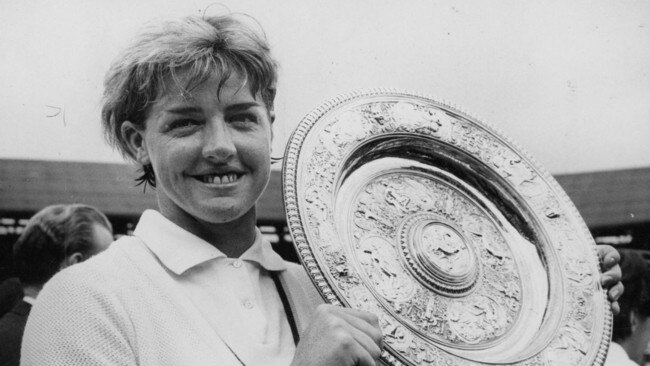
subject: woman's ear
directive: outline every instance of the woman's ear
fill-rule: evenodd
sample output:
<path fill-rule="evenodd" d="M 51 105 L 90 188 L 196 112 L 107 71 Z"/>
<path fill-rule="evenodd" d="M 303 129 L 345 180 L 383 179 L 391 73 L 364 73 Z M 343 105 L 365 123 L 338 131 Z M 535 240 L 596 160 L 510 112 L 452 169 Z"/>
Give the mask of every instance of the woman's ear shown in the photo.
<path fill-rule="evenodd" d="M 144 131 L 130 121 L 124 121 L 121 126 L 121 132 L 123 140 L 126 142 L 132 156 L 142 165 L 146 165 L 150 164 L 150 161 L 146 147 L 146 143 L 144 137 Z"/>

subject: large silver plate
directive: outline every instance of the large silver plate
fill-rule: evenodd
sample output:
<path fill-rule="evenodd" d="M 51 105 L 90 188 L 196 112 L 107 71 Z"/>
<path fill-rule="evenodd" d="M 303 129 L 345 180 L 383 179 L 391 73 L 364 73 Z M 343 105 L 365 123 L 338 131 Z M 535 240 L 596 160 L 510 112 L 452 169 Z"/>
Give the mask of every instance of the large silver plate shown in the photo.
<path fill-rule="evenodd" d="M 368 90 L 341 96 L 323 104 L 303 119 L 288 142 L 283 169 L 283 190 L 289 228 L 301 260 L 322 296 L 329 303 L 365 310 L 378 315 L 386 344 L 381 358 L 387 365 L 602 365 L 611 334 L 611 315 L 606 296 L 599 283 L 600 273 L 595 244 L 578 212 L 554 179 L 508 139 L 491 127 L 447 105 L 419 95 L 387 90 Z"/>

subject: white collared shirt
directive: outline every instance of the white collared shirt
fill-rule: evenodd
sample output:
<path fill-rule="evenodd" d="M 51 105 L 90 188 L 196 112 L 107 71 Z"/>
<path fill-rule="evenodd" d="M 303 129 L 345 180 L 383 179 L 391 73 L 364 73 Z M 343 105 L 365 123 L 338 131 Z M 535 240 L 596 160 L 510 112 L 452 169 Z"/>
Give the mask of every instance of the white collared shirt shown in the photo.
<path fill-rule="evenodd" d="M 133 235 L 140 238 L 167 269 L 176 275 L 176 279 L 186 295 L 196 306 L 208 322 L 217 330 L 226 344 L 231 347 L 235 344 L 247 345 L 239 348 L 251 353 L 247 359 L 268 360 L 268 365 L 276 364 L 270 360 L 284 360 L 277 365 L 288 365 L 293 357 L 295 346 L 286 314 L 274 282 L 268 272 L 286 270 L 285 263 L 257 229 L 255 243 L 238 258 L 230 258 L 210 244 L 202 239 L 177 226 L 156 211 L 148 210 L 143 213 Z"/>
<path fill-rule="evenodd" d="M 238 259 L 229 258 L 208 243 L 177 226 L 155 211 L 145 211 L 132 236 L 122 237 L 103 252 L 82 263 L 63 269 L 43 287 L 28 320 L 23 341 L 21 365 L 81 365 L 86 366 L 125 365 L 168 365 L 273 366 L 290 365 L 295 349 L 293 338 L 283 305 L 269 271 L 303 271 L 298 265 L 286 263 L 276 254 L 258 230 L 254 244 Z M 297 291 L 300 300 L 305 294 Z M 306 313 L 310 309 L 303 307 L 301 312 Z"/>

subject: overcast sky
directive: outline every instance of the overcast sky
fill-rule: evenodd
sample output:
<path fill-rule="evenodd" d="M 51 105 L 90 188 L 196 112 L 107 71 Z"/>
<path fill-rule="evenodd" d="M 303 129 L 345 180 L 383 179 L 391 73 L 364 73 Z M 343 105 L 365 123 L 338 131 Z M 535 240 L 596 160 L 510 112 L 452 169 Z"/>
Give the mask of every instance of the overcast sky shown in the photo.
<path fill-rule="evenodd" d="M 580 172 L 650 166 L 650 1 L 384 1 L 316 0 L 254 1 L 160 1 L 148 0 L 92 1 L 84 0 L 46 1 L 0 0 L 0 122 L 0 158 L 54 159 L 76 161 L 121 162 L 122 158 L 105 144 L 100 132 L 99 117 L 102 78 L 110 62 L 145 22 L 207 12 L 216 14 L 224 8 L 253 15 L 263 25 L 282 68 L 276 107 L 274 154 L 279 157 L 293 127 L 311 110 L 336 95 L 367 87 L 390 87 L 416 92 L 447 102 L 498 128 L 529 152 L 544 167 L 554 173 Z"/>

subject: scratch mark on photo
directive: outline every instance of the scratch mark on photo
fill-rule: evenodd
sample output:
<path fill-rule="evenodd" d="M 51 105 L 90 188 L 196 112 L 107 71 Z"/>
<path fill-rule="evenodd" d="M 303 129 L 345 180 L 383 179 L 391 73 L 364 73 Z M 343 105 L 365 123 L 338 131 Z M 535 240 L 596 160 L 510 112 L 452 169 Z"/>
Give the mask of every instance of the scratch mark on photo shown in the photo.
<path fill-rule="evenodd" d="M 56 106 L 48 105 L 46 104 L 45 106 L 54 110 L 56 110 L 49 114 L 46 114 L 46 117 L 50 118 L 55 117 L 61 115 L 62 120 L 64 126 L 67 126 L 65 116 L 65 106 L 60 107 Z"/>

